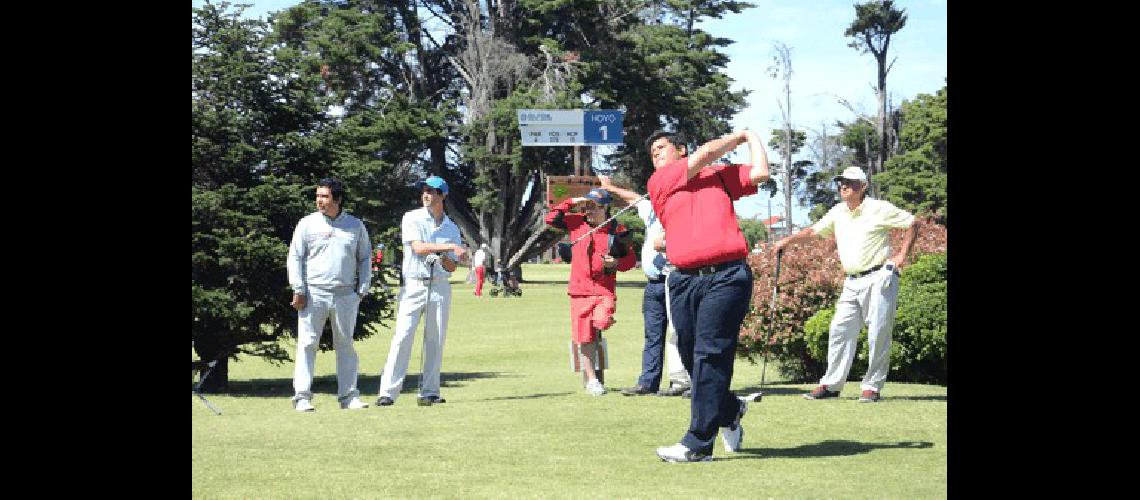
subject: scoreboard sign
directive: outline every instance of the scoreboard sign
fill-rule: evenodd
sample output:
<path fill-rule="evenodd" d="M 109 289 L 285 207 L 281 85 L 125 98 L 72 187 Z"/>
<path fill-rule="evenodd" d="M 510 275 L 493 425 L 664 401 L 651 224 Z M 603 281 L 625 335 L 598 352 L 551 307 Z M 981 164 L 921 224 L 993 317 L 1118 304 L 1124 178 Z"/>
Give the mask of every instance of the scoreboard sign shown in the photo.
<path fill-rule="evenodd" d="M 547 176 L 546 181 L 547 191 L 546 189 L 547 206 L 552 207 L 568 198 L 585 196 L 592 189 L 601 186 L 598 178 L 594 176 Z M 619 197 L 611 193 L 612 207 L 623 207 L 628 204 Z"/>
<path fill-rule="evenodd" d="M 587 110 L 517 109 L 522 146 L 580 146 L 619 145 L 623 143 L 623 110 Z"/>

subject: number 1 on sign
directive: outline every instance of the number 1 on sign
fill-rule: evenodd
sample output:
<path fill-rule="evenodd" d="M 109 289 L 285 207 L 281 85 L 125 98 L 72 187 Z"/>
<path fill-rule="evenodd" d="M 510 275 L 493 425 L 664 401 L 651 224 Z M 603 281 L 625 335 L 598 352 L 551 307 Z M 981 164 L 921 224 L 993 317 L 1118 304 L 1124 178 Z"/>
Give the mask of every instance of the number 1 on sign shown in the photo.
<path fill-rule="evenodd" d="M 601 126 L 599 129 L 602 135 L 602 137 L 603 141 L 608 140 L 607 130 L 607 126 Z"/>

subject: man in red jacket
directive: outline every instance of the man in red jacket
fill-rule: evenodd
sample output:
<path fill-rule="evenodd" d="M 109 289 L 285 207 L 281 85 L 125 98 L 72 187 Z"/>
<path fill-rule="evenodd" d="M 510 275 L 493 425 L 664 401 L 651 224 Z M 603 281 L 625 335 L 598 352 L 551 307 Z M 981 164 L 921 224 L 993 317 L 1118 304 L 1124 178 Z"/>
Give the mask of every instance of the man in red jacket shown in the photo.
<path fill-rule="evenodd" d="M 571 271 L 568 288 L 570 298 L 572 335 L 574 344 L 578 350 L 587 393 L 597 396 L 604 394 L 604 370 L 595 370 L 592 360 L 599 348 L 600 332 L 612 326 L 616 305 L 616 272 L 630 270 L 636 263 L 636 257 L 625 240 L 620 237 L 627 229 L 614 221 L 596 229 L 594 233 L 572 246 Z M 568 231 L 571 240 L 575 240 L 606 220 L 608 216 L 607 206 L 613 201 L 611 196 L 605 189 L 595 188 L 583 197 L 570 198 L 555 206 L 545 219 L 546 224 Z M 580 206 L 585 214 L 569 212 L 573 206 Z M 599 355 L 603 357 L 607 354 L 603 350 Z"/>

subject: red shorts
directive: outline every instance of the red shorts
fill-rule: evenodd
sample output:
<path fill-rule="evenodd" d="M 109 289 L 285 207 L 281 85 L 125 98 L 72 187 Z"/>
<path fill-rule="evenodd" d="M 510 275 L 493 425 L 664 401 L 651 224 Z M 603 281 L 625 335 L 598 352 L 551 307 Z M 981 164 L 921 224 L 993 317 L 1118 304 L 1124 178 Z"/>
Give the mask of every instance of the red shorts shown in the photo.
<path fill-rule="evenodd" d="M 613 317 L 616 307 L 615 297 L 607 296 L 570 296 L 572 336 L 575 343 L 580 344 L 596 341 L 595 329 L 604 330 L 612 326 L 614 322 Z"/>

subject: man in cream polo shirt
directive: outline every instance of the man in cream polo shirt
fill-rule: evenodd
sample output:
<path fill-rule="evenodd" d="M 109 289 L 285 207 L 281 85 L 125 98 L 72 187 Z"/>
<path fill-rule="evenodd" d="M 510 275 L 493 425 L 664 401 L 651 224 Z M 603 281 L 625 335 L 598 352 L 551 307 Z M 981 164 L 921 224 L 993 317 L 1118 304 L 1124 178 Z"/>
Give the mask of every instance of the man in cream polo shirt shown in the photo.
<path fill-rule="evenodd" d="M 867 177 L 860 168 L 852 166 L 845 169 L 835 180 L 842 200 L 813 225 L 776 243 L 774 247 L 778 252 L 791 243 L 815 235 L 826 237 L 834 233 L 840 261 L 847 276 L 830 326 L 827 369 L 817 388 L 803 396 L 808 399 L 837 398 L 846 380 L 856 352 L 858 336 L 864 322 L 868 327 L 869 368 L 862 380 L 860 402 L 877 402 L 888 374 L 891 336 L 896 311 L 899 273 L 908 255 L 917 234 L 919 222 L 914 216 L 886 201 L 866 198 Z M 908 228 L 901 247 L 892 256 L 889 246 L 889 229 Z"/>

